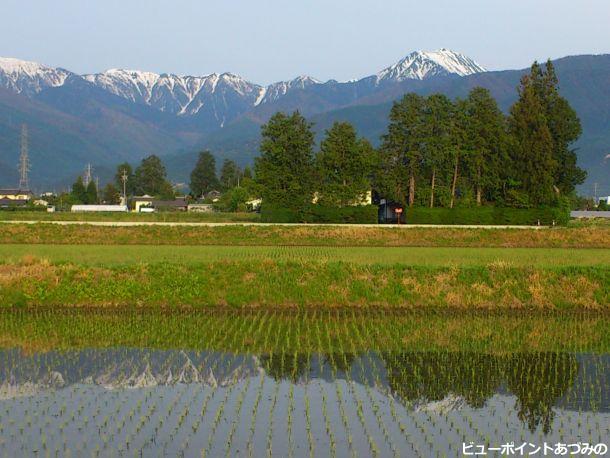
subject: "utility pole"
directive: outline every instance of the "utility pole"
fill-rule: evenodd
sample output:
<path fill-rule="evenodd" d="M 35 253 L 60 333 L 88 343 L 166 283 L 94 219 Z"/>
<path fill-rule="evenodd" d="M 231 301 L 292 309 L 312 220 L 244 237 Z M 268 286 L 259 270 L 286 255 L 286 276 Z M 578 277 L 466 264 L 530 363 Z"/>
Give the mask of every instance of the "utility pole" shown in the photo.
<path fill-rule="evenodd" d="M 95 180 L 96 189 L 97 201 L 98 205 L 100 202 L 100 198 L 99 181 L 99 177 L 96 177 Z"/>
<path fill-rule="evenodd" d="M 28 144 L 28 132 L 27 125 L 23 123 L 21 133 L 21 146 L 19 168 L 20 175 L 19 190 L 29 190 L 29 186 L 28 173 L 30 169 L 29 157 Z"/>
<path fill-rule="evenodd" d="M 121 178 L 123 185 L 123 205 L 126 205 L 127 200 L 126 199 L 126 183 L 128 179 L 128 176 L 125 169 L 123 169 L 122 172 Z"/>
<path fill-rule="evenodd" d="M 597 195 L 598 183 L 596 182 L 594 182 L 594 203 L 597 207 Z"/>

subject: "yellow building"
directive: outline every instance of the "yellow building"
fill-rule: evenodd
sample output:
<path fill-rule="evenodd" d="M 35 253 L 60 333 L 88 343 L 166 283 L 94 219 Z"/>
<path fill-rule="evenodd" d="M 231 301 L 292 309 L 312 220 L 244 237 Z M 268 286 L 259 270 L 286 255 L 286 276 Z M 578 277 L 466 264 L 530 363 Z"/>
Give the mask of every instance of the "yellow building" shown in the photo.
<path fill-rule="evenodd" d="M 23 200 L 27 201 L 31 199 L 32 194 L 29 190 L 11 189 L 0 189 L 0 200 L 10 200 L 23 201 Z"/>

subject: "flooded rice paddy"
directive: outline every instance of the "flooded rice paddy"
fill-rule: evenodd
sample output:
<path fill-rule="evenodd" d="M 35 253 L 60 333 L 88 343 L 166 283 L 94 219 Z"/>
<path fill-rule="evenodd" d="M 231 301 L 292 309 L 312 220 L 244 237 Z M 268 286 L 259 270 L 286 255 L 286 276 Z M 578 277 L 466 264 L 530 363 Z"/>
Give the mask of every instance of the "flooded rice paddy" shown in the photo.
<path fill-rule="evenodd" d="M 20 312 L 0 315 L 2 346 L 0 350 L 0 456 L 462 456 L 465 443 L 495 448 L 503 444 L 609 443 L 610 429 L 610 356 L 608 349 L 608 319 L 602 316 L 452 315 L 321 313 L 306 316 L 255 312 L 242 314 L 150 313 L 112 314 Z"/>

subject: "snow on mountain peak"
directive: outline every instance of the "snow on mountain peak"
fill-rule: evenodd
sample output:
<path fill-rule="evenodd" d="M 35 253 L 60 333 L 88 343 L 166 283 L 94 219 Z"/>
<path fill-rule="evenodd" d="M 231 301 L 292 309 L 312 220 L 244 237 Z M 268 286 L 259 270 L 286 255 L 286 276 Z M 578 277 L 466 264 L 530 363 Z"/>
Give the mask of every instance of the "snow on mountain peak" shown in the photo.
<path fill-rule="evenodd" d="M 23 93 L 31 96 L 49 87 L 55 87 L 62 86 L 71 73 L 65 70 L 57 68 L 52 68 L 38 63 L 11 58 L 4 58 L 0 57 L 0 86 L 10 89 L 18 93 Z"/>
<path fill-rule="evenodd" d="M 167 73 L 160 74 L 146 71 L 113 68 L 101 73 L 82 75 L 84 80 L 115 95 L 139 104 L 144 104 L 164 112 L 177 115 L 195 115 L 203 112 L 205 116 L 212 116 L 221 126 L 236 113 L 242 113 L 258 105 L 275 102 L 291 93 L 319 85 L 332 84 L 359 84 L 358 80 L 341 83 L 331 80 L 325 83 L 306 75 L 264 86 L 252 83 L 233 73 L 213 73 L 201 76 L 184 76 Z M 409 79 L 421 80 L 439 75 L 456 75 L 463 76 L 485 71 L 478 63 L 463 55 L 444 48 L 437 51 L 415 51 L 395 64 L 372 76 L 375 84 L 400 82 Z M 31 97 L 48 88 L 62 86 L 69 77 L 79 77 L 71 72 L 13 58 L 0 58 L 0 86 Z"/>
<path fill-rule="evenodd" d="M 384 81 L 402 81 L 408 79 L 412 79 L 421 80 L 435 76 L 451 74 L 461 76 L 465 76 L 486 71 L 485 69 L 472 59 L 468 57 L 442 47 L 439 51 L 415 51 L 405 57 L 395 64 L 384 69 L 376 75 L 376 79 L 377 83 Z"/>

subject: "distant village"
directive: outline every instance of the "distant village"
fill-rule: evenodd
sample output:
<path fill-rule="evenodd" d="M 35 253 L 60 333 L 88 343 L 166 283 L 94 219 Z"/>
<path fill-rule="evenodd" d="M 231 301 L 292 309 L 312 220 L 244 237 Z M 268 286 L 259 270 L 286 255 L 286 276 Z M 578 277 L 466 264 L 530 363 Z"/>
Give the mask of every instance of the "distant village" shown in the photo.
<path fill-rule="evenodd" d="M 152 195 L 145 193 L 138 195 L 129 194 L 127 184 L 128 180 L 133 180 L 133 174 L 129 167 L 124 164 L 118 167 L 117 179 L 123 186 L 122 192 L 112 184 L 108 184 L 104 190 L 100 189 L 99 180 L 94 178 L 93 169 L 90 163 L 84 167 L 84 172 L 73 186 L 72 192 L 60 194 L 48 191 L 35 195 L 31 190 L 29 179 L 30 165 L 28 146 L 28 134 L 27 125 L 22 125 L 21 148 L 19 167 L 19 183 L 17 187 L 0 187 L 0 210 L 11 211 L 25 210 L 53 212 L 58 211 L 83 212 L 123 212 L 150 213 L 160 211 L 202 212 L 212 212 L 218 210 L 218 205 L 223 194 L 221 184 L 217 179 L 218 189 L 207 189 L 196 198 L 188 194 L 180 195 L 175 193 L 176 189 L 184 188 L 184 185 L 171 185 L 167 183 L 171 188 L 171 192 L 164 195 Z M 93 188 L 94 197 L 90 198 L 86 197 L 75 203 L 66 198 L 65 204 L 61 198 L 74 195 L 78 186 L 82 186 L 82 191 L 85 195 Z M 261 203 L 260 199 L 245 199 L 246 209 L 252 211 L 257 210 Z"/>

